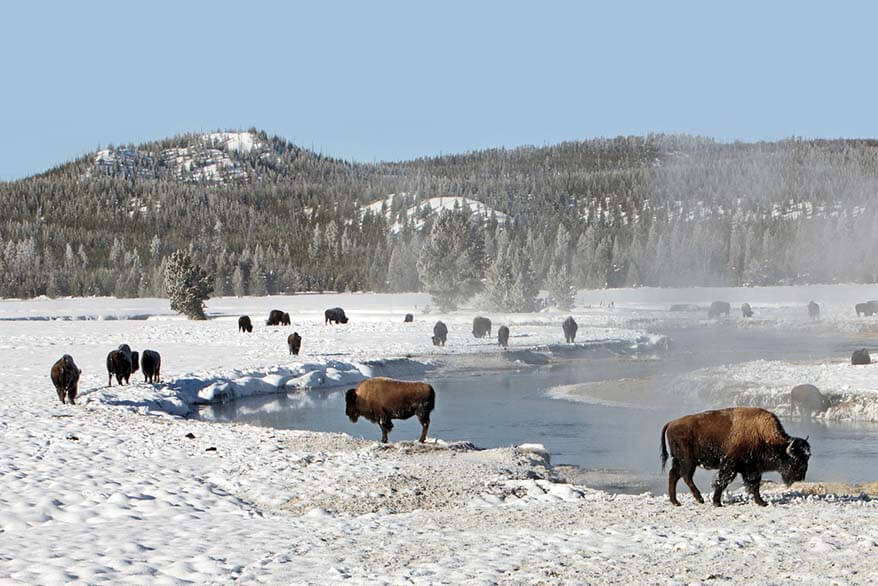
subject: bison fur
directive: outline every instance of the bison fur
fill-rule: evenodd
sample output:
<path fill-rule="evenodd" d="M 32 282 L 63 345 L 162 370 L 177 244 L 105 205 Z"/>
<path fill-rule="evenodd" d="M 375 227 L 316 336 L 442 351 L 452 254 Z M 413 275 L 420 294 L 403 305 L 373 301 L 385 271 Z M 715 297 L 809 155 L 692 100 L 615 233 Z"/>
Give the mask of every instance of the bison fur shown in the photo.
<path fill-rule="evenodd" d="M 486 335 L 490 337 L 491 333 L 492 324 L 490 319 L 479 316 L 473 319 L 473 328 L 472 333 L 475 338 L 482 338 Z"/>
<path fill-rule="evenodd" d="M 753 312 L 751 307 L 749 303 L 743 303 L 741 307 L 742 315 L 745 318 L 749 318 L 753 316 Z"/>
<path fill-rule="evenodd" d="M 441 321 L 437 321 L 433 329 L 433 336 L 432 341 L 435 346 L 445 346 L 447 338 L 448 329 L 446 325 Z"/>
<path fill-rule="evenodd" d="M 822 394 L 817 387 L 811 384 L 802 384 L 794 387 L 791 391 L 791 407 L 801 415 L 810 418 L 813 412 L 822 412 L 827 410 L 831 405 L 829 398 Z"/>
<path fill-rule="evenodd" d="M 78 390 L 78 384 L 81 371 L 76 365 L 73 359 L 69 354 L 65 354 L 57 361 L 53 365 L 51 369 L 51 379 L 56 390 L 59 400 L 64 404 L 66 398 L 72 406 L 75 404 L 75 400 Z"/>
<path fill-rule="evenodd" d="M 292 333 L 294 334 L 289 335 L 287 340 L 288 344 L 289 350 L 290 355 L 298 355 L 301 347 L 302 337 L 296 332 Z"/>
<path fill-rule="evenodd" d="M 148 349 L 143 351 L 143 355 L 141 361 L 141 369 L 143 373 L 145 382 L 150 383 L 156 383 L 160 382 L 161 359 L 160 353 Z"/>
<path fill-rule="evenodd" d="M 808 308 L 808 314 L 810 319 L 815 320 L 819 318 L 820 312 L 820 306 L 813 301 L 809 301 L 807 308 Z"/>
<path fill-rule="evenodd" d="M 503 324 L 498 330 L 498 344 L 504 348 L 508 347 L 509 333 L 509 328 Z"/>
<path fill-rule="evenodd" d="M 251 320 L 249 316 L 245 315 L 239 317 L 238 324 L 239 333 L 240 332 L 252 333 L 252 328 L 253 328 Z"/>
<path fill-rule="evenodd" d="M 339 324 L 345 324 L 349 322 L 342 307 L 336 307 L 325 310 L 325 324 L 330 324 L 334 323 Z"/>
<path fill-rule="evenodd" d="M 572 316 L 567 317 L 562 324 L 562 329 L 564 333 L 566 343 L 574 343 L 576 335 L 578 329 L 578 325 Z"/>
<path fill-rule="evenodd" d="M 729 317 L 731 307 L 729 303 L 724 301 L 715 301 L 711 303 L 708 312 L 708 318 L 714 318 L 718 317 L 723 314 L 727 317 Z"/>
<path fill-rule="evenodd" d="M 360 416 L 378 424 L 382 432 L 381 443 L 388 443 L 388 434 L 393 428 L 392 419 L 407 419 L 416 415 L 422 427 L 419 442 L 425 442 L 430 422 L 430 415 L 435 406 L 435 391 L 429 384 L 421 382 L 404 381 L 381 377 L 376 377 L 365 380 L 346 392 L 345 398 L 346 406 L 346 414 L 354 424 Z"/>
<path fill-rule="evenodd" d="M 856 350 L 852 353 L 851 362 L 852 365 L 867 365 L 871 363 L 870 354 L 866 348 L 863 348 Z"/>

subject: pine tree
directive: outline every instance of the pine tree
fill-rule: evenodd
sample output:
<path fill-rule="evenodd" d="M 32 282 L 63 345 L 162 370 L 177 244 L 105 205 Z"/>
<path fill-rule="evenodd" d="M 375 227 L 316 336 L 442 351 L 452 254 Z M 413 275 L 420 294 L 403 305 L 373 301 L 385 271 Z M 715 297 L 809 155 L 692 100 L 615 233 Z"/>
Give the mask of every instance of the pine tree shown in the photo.
<path fill-rule="evenodd" d="M 546 282 L 546 287 L 548 290 L 553 304 L 558 308 L 566 311 L 571 309 L 574 305 L 575 294 L 575 290 L 572 277 L 568 269 L 559 265 L 553 265 L 548 274 Z"/>
<path fill-rule="evenodd" d="M 165 273 L 165 283 L 171 309 L 182 313 L 191 319 L 206 320 L 204 312 L 204 301 L 208 299 L 213 290 L 212 279 L 201 267 L 193 264 L 191 258 L 183 250 L 178 250 L 173 253 L 168 261 Z"/>
<path fill-rule="evenodd" d="M 457 305 L 469 297 L 480 285 L 482 267 L 474 253 L 469 250 L 467 246 L 473 239 L 468 212 L 462 211 L 446 211 L 442 212 L 432 227 L 429 238 L 422 249 L 418 264 L 419 277 L 425 288 L 441 311 L 450 311 L 456 309 Z"/>

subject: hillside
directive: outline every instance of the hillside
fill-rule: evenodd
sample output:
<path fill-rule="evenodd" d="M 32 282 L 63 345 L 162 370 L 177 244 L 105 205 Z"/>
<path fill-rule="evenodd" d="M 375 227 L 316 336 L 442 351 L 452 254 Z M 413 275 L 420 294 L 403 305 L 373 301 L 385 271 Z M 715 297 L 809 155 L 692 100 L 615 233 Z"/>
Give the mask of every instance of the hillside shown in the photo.
<path fill-rule="evenodd" d="M 0 185 L 2 260 L 0 264 L 0 296 L 115 294 L 122 296 L 160 294 L 162 262 L 175 248 L 186 248 L 215 276 L 217 293 L 238 294 L 323 289 L 405 290 L 421 286 L 416 267 L 419 251 L 440 210 L 463 204 L 484 222 L 476 263 L 486 271 L 503 246 L 530 257 L 536 282 L 541 284 L 553 266 L 567 272 L 576 286 L 773 284 L 790 282 L 875 281 L 878 272 L 877 211 L 870 204 L 878 190 L 878 142 L 867 140 L 789 140 L 767 143 L 719 143 L 707 138 L 667 135 L 577 141 L 548 146 L 495 149 L 409 161 L 362 164 L 326 157 L 256 130 L 183 135 L 147 144 L 109 146 L 37 176 Z"/>

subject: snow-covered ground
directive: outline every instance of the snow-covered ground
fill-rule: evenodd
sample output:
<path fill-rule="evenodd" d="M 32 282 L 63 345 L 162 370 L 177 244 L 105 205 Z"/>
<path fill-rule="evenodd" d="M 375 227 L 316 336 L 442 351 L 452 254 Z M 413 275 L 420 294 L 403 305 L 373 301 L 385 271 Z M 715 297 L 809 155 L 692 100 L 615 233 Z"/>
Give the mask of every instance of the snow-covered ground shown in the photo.
<path fill-rule="evenodd" d="M 100 299 L 0 301 L 0 479 L 0 582 L 36 584 L 325 583 L 713 583 L 719 580 L 754 583 L 874 583 L 878 578 L 878 507 L 869 498 L 791 489 L 764 492 L 773 506 L 762 510 L 734 494 L 731 505 L 717 510 L 683 497 L 684 508 L 670 508 L 664 496 L 610 494 L 559 482 L 539 444 L 477 451 L 462 438 L 430 438 L 425 446 L 403 441 L 386 446 L 340 434 L 289 431 L 191 420 L 180 416 L 204 388 L 273 391 L 282 383 L 315 386 L 352 382 L 377 370 L 404 373 L 474 354 L 502 355 L 493 340 L 474 340 L 469 332 L 474 310 L 443 316 L 422 313 L 428 298 L 415 295 L 303 295 L 290 297 L 210 300 L 208 322 L 188 322 L 170 314 L 165 301 Z M 658 340 L 631 325 L 656 319 L 662 298 L 651 307 L 636 292 L 581 293 L 581 306 L 572 312 L 580 323 L 578 343 L 647 345 Z M 163 385 L 140 384 L 106 388 L 105 353 L 124 341 L 137 350 L 152 348 L 163 354 Z M 562 339 L 559 311 L 531 315 L 486 315 L 511 327 L 513 348 L 550 353 Z M 64 353 L 71 353 L 83 371 L 79 406 L 60 405 L 49 380 L 49 366 Z M 344 306 L 352 322 L 343 326 L 323 326 L 322 309 Z M 450 325 L 448 347 L 434 348 L 429 340 L 437 316 Z M 292 327 L 269 328 L 263 325 L 269 310 L 276 307 L 292 314 Z M 294 330 L 304 337 L 302 357 L 288 355 L 284 338 Z M 238 334 L 235 320 L 245 312 L 254 319 L 254 334 Z M 795 319 L 782 300 L 777 311 Z M 406 312 L 415 314 L 415 323 L 402 323 Z M 615 308 L 598 305 L 612 298 Z"/>

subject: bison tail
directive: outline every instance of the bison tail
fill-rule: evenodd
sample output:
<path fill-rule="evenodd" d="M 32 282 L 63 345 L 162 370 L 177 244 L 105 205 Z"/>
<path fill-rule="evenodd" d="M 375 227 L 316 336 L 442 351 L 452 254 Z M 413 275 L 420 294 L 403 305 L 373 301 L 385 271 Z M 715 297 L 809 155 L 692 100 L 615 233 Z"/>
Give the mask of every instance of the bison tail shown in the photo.
<path fill-rule="evenodd" d="M 431 384 L 429 387 L 429 394 L 428 399 L 425 405 L 428 413 L 434 409 L 435 405 L 435 391 Z"/>
<path fill-rule="evenodd" d="M 669 423 L 664 425 L 661 431 L 661 437 L 660 444 L 661 448 L 660 452 L 661 462 L 662 471 L 664 471 L 666 464 L 667 460 L 669 456 L 666 446 L 665 438 L 665 434 Z"/>

